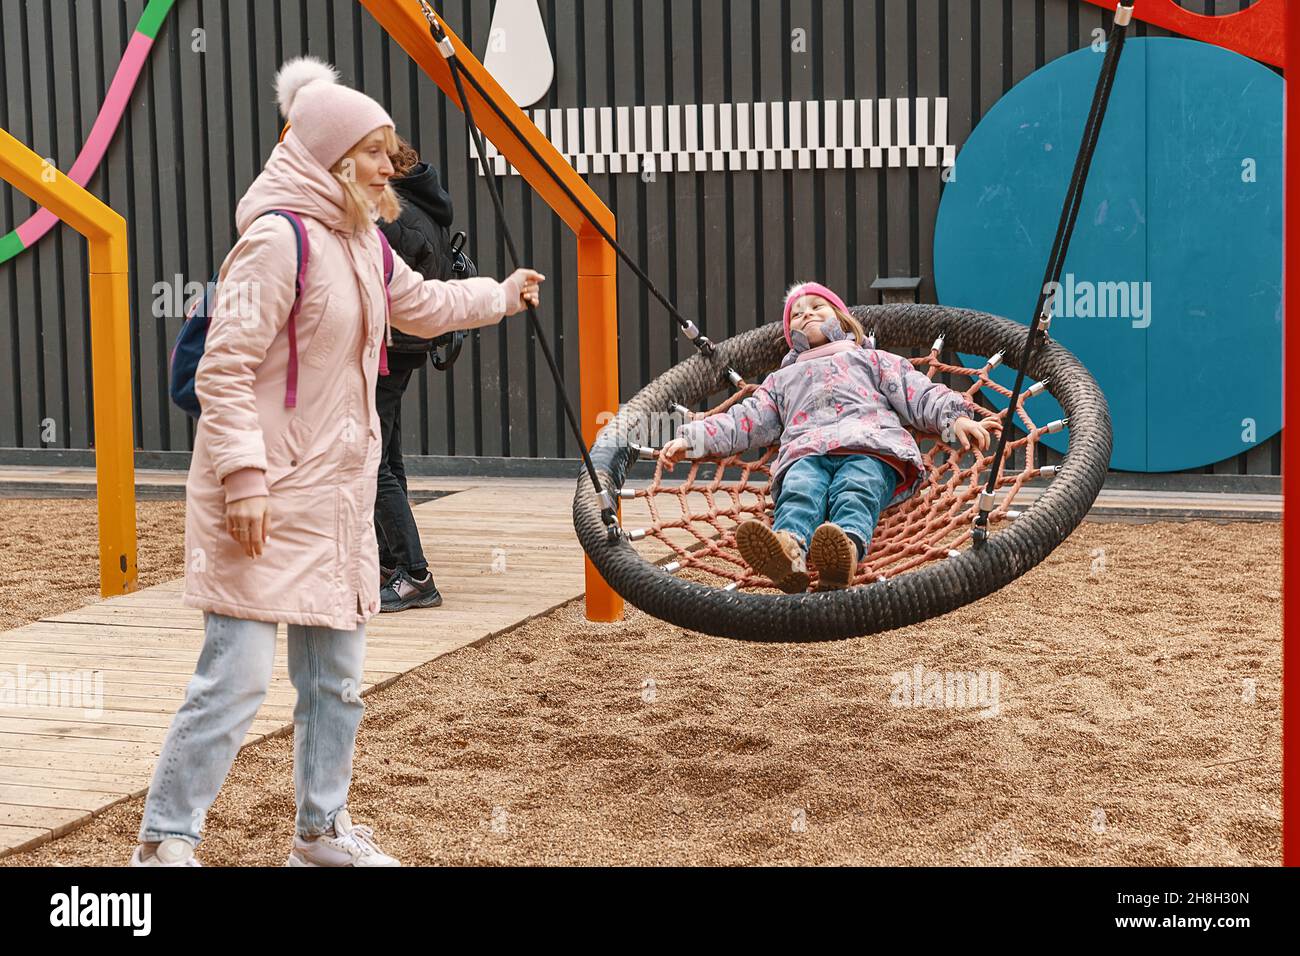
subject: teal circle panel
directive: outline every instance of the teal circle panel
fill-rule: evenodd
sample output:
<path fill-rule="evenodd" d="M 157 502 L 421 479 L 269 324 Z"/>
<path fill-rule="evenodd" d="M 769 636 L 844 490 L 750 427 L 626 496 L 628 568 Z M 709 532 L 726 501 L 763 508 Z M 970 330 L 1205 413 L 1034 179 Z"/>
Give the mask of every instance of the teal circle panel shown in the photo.
<path fill-rule="evenodd" d="M 1283 82 L 1275 72 L 1247 58 L 1200 41 L 1141 37 L 1126 44 L 1067 260 L 1050 334 L 1077 355 L 1099 382 L 1110 406 L 1115 435 L 1112 469 L 1158 472 L 1203 467 L 1251 450 L 1281 428 L 1283 157 Z M 1103 57 L 1089 48 L 1064 56 L 1032 74 L 1006 94 L 984 117 L 962 148 L 939 207 L 934 248 L 936 286 L 941 304 L 983 310 L 1028 324 L 1033 314 Z M 1059 405 L 1046 393 L 1029 401 L 1025 409 L 1039 426 L 1062 416 Z M 1068 435 L 1064 432 L 1043 438 L 1049 446 L 1065 452 Z M 993 378 L 1010 389 L 1015 374 L 1003 367 Z M 989 393 L 988 397 L 1005 408 L 1006 398 Z"/>

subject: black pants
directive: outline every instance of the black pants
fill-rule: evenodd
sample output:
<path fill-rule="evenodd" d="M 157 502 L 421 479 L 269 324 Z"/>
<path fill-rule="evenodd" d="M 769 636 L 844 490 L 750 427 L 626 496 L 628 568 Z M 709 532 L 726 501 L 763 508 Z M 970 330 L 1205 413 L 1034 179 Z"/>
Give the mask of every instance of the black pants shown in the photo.
<path fill-rule="evenodd" d="M 400 418 L 402 397 L 414 371 L 426 362 L 428 356 L 389 352 L 390 375 L 377 377 L 376 406 L 381 425 L 382 451 L 379 466 L 374 516 L 380 563 L 385 567 L 405 569 L 416 578 L 421 578 L 428 567 L 410 506 L 401 448 L 401 425 Z"/>

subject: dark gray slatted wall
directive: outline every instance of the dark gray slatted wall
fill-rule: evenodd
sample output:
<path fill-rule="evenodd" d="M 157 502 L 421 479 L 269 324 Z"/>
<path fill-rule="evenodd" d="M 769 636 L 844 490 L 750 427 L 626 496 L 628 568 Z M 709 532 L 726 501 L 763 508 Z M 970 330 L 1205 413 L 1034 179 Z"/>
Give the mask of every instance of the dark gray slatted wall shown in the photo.
<path fill-rule="evenodd" d="M 345 80 L 386 101 L 403 134 L 444 172 L 481 272 L 501 276 L 509 267 L 486 186 L 471 162 L 463 118 L 354 0 L 180 0 L 159 35 L 124 122 L 90 188 L 128 218 L 131 238 L 135 420 L 138 447 L 152 452 L 188 450 L 193 427 L 166 399 L 166 357 L 180 320 L 154 312 L 155 285 L 206 281 L 234 241 L 234 207 L 277 140 L 280 125 L 270 81 L 279 63 L 306 51 L 335 61 Z M 812 101 L 852 98 L 949 98 L 949 142 L 958 144 L 1007 89 L 1046 62 L 1089 43 L 1110 14 L 1077 0 L 539 0 L 556 60 L 557 80 L 538 108 Z M 877 276 L 923 276 L 922 298 L 933 301 L 932 231 L 943 184 L 935 168 L 782 170 L 589 174 L 588 181 L 620 219 L 620 238 L 670 297 L 712 337 L 721 338 L 778 318 L 783 290 L 793 279 L 817 277 L 859 302 L 873 301 L 868 287 Z M 85 244 L 69 230 L 58 227 L 34 248 L 0 267 L 0 353 L 7 379 L 0 387 L 0 448 L 41 448 L 43 419 L 54 420 L 56 449 L 93 447 Z M 0 125 L 67 170 L 88 133 L 145 0 L 0 0 Z M 525 320 L 469 333 L 461 359 L 448 374 L 425 367 L 411 386 L 403 415 L 403 445 L 409 455 L 574 457 L 559 398 Z M 549 275 L 542 322 L 577 400 L 576 243 L 517 176 L 502 180 L 510 221 L 525 260 Z M 620 264 L 620 379 L 624 397 L 688 353 L 664 311 Z M 475 51 L 486 49 L 492 0 L 445 0 L 442 11 Z M 1278 475 L 1281 443 L 1275 438 L 1250 452 L 1201 471 Z M 33 204 L 6 186 L 0 199 L 4 231 L 27 218 Z M 1249 0 L 1181 0 L 1197 13 L 1243 10 Z M 806 53 L 791 49 L 794 30 L 804 31 Z M 1138 36 L 1166 34 L 1138 23 Z"/>

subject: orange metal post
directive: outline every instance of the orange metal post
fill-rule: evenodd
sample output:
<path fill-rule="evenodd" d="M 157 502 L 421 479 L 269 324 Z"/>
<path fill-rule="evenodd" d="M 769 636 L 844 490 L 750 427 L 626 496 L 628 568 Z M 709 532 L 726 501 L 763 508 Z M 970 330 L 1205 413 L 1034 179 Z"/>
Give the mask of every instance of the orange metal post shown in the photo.
<path fill-rule="evenodd" d="M 616 260 L 613 248 L 593 229 L 587 226 L 578 235 L 578 306 L 581 319 L 579 333 L 580 361 L 581 419 L 584 437 L 589 446 L 596 438 L 602 413 L 616 413 L 619 404 L 617 323 Z M 593 621 L 610 622 L 622 619 L 624 601 L 603 579 L 589 558 L 585 558 L 586 596 L 586 618 Z"/>
<path fill-rule="evenodd" d="M 487 139 L 577 235 L 581 418 L 585 441 L 594 440 L 600 414 L 618 409 L 618 378 L 616 274 L 614 250 L 597 233 L 581 210 L 551 179 L 546 168 L 554 169 L 610 235 L 617 235 L 613 214 L 448 26 L 443 24 L 461 63 L 520 130 L 525 140 L 517 137 L 468 82 L 464 91 L 474 118 Z M 459 109 L 459 99 L 449 65 L 438 50 L 416 0 L 359 0 L 378 23 L 446 94 L 452 105 Z M 602 621 L 620 620 L 623 602 L 587 560 L 586 569 L 586 606 L 588 619 Z M 534 159 L 524 145 L 524 140 L 532 145 L 546 166 Z"/>
<path fill-rule="evenodd" d="M 108 597 L 137 589 L 137 550 L 134 482 L 132 404 L 130 358 L 127 236 L 124 218 L 0 128 L 0 179 L 10 183 L 87 238 L 89 246 L 93 404 L 96 444 L 101 596 Z"/>

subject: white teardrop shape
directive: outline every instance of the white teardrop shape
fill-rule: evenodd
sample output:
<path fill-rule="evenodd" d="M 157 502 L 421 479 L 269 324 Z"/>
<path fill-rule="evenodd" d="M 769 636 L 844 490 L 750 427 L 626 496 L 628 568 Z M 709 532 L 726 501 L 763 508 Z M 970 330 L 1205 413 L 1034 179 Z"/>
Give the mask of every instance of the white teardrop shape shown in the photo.
<path fill-rule="evenodd" d="M 497 0 L 483 63 L 494 78 L 521 108 L 526 108 L 543 98 L 551 87 L 554 77 L 554 64 L 538 0 Z"/>

